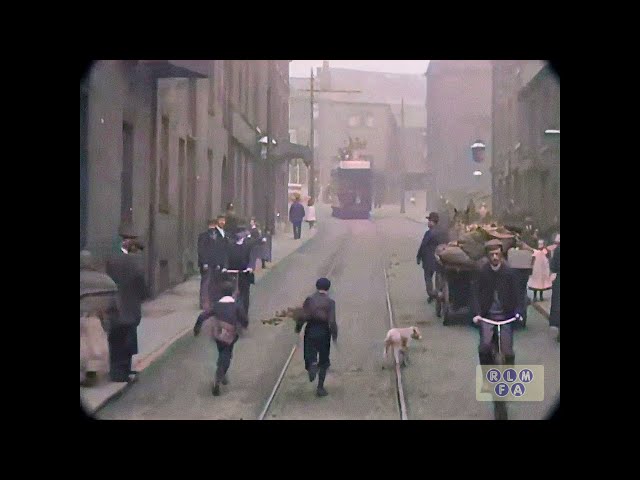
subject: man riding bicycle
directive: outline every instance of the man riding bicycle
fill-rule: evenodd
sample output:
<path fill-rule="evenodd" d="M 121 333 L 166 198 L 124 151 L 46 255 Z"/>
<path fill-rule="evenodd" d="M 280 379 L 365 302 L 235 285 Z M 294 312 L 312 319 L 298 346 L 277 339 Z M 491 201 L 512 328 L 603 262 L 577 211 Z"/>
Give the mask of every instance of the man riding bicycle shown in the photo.
<path fill-rule="evenodd" d="M 472 306 L 474 315 L 473 322 L 479 325 L 480 331 L 479 358 L 483 373 L 484 382 L 483 391 L 486 391 L 488 384 L 486 377 L 488 366 L 494 364 L 493 345 L 494 326 L 480 320 L 483 318 L 495 321 L 502 321 L 513 318 L 522 319 L 523 306 L 522 297 L 518 291 L 518 279 L 515 270 L 509 267 L 504 260 L 502 243 L 496 239 L 485 243 L 485 249 L 489 261 L 480 268 L 475 277 L 472 287 Z M 509 323 L 502 326 L 500 338 L 500 349 L 504 356 L 506 366 L 515 364 L 515 355 L 513 349 L 513 325 Z"/>

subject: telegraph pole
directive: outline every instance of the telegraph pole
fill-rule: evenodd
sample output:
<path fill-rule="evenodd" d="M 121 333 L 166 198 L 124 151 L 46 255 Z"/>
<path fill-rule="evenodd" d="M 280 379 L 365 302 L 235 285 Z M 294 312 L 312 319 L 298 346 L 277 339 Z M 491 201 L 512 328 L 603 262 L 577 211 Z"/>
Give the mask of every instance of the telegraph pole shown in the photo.
<path fill-rule="evenodd" d="M 309 176 L 310 180 L 309 187 L 309 196 L 315 199 L 315 154 L 314 143 L 315 139 L 314 130 L 314 79 L 313 68 L 312 66 L 310 77 L 310 133 L 309 140 L 310 138 L 311 161 L 309 169 Z"/>
<path fill-rule="evenodd" d="M 302 89 L 301 91 L 310 91 L 310 133 L 309 140 L 310 138 L 311 162 L 309 169 L 309 195 L 315 199 L 315 153 L 314 144 L 315 140 L 314 129 L 314 93 L 361 93 L 361 90 L 327 90 L 315 89 L 314 84 L 314 79 L 313 68 L 311 68 L 310 83 L 310 89 Z"/>

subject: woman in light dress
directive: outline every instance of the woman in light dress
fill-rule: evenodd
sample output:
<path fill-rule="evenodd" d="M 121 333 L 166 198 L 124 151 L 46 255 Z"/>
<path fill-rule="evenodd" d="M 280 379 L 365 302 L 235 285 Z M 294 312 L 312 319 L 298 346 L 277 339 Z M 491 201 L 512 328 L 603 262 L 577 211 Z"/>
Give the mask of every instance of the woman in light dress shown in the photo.
<path fill-rule="evenodd" d="M 553 282 L 555 275 L 551 274 L 548 255 L 549 255 L 549 251 L 545 245 L 544 240 L 538 240 L 538 248 L 533 252 L 534 262 L 532 272 L 528 282 L 528 287 L 533 291 L 534 299 L 533 297 L 534 302 L 537 301 L 537 297 L 539 294 L 539 300 L 544 301 L 543 292 L 552 288 Z"/>
<path fill-rule="evenodd" d="M 308 201 L 307 207 L 306 210 L 305 221 L 308 222 L 310 230 L 312 228 L 313 228 L 315 223 L 317 219 L 316 218 L 315 203 L 313 197 L 310 197 Z"/>

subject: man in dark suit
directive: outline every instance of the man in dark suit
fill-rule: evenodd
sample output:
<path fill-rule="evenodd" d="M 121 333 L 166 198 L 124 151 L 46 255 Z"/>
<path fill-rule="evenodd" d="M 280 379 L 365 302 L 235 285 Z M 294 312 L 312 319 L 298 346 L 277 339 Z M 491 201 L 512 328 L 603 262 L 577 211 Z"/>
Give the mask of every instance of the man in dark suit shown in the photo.
<path fill-rule="evenodd" d="M 433 286 L 433 276 L 435 272 L 440 272 L 442 268 L 436 259 L 435 254 L 437 246 L 448 242 L 448 234 L 439 224 L 439 216 L 437 212 L 432 212 L 427 216 L 429 229 L 425 233 L 418 251 L 416 259 L 418 265 L 422 264 L 428 297 L 428 303 L 430 303 L 435 299 L 440 288 L 439 281 L 440 275 L 436 276 L 436 292 Z"/>
<path fill-rule="evenodd" d="M 110 353 L 110 377 L 113 382 L 129 382 L 135 380 L 135 374 L 132 370 L 132 356 L 138 353 L 137 334 L 137 328 L 141 320 L 141 304 L 149 295 L 142 266 L 142 259 L 138 252 L 144 248 L 137 240 L 137 235 L 128 227 L 123 227 L 120 231 L 122 242 L 120 251 L 109 258 L 106 265 L 106 272 L 118 286 L 117 301 L 119 311 L 117 317 L 113 320 L 108 337 Z"/>
<path fill-rule="evenodd" d="M 289 210 L 289 220 L 293 225 L 294 235 L 294 239 L 301 239 L 301 225 L 303 220 L 305 216 L 305 210 L 303 206 L 300 202 L 300 196 L 296 193 L 292 204 Z"/>
<path fill-rule="evenodd" d="M 201 276 L 200 287 L 200 309 L 209 309 L 209 297 L 208 293 L 209 289 L 210 276 L 209 263 L 211 259 L 211 254 L 216 238 L 217 219 L 211 219 L 208 223 L 208 228 L 206 231 L 199 234 L 197 243 L 198 245 L 198 264 Z"/>
<path fill-rule="evenodd" d="M 494 326 L 485 322 L 480 321 L 480 317 L 496 321 L 500 321 L 512 318 L 516 316 L 522 317 L 524 306 L 523 297 L 519 292 L 517 272 L 507 265 L 504 260 L 502 243 L 496 239 L 488 241 L 485 246 L 489 261 L 484 264 L 476 274 L 472 284 L 472 307 L 474 315 L 473 322 L 479 325 L 480 330 L 479 357 L 485 379 L 487 366 L 493 364 L 492 342 L 494 333 Z M 513 348 L 513 323 L 501 326 L 501 343 L 500 348 L 505 357 L 505 365 L 515 365 L 515 354 Z"/>
<path fill-rule="evenodd" d="M 223 215 L 219 215 L 216 219 L 209 220 L 208 230 L 200 234 L 198 238 L 198 262 L 201 275 L 200 302 L 200 308 L 204 310 L 209 310 L 212 306 L 220 297 L 219 286 L 223 276 L 221 270 L 226 266 L 228 246 L 228 241 L 226 233 L 224 229 L 225 224 Z"/>

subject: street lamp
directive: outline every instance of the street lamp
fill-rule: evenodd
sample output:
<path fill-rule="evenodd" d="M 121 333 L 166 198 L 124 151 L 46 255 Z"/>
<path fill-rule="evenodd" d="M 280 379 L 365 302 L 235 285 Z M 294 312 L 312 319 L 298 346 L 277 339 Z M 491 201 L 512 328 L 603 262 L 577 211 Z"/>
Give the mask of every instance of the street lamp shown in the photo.
<path fill-rule="evenodd" d="M 485 158 L 486 145 L 480 140 L 476 140 L 476 142 L 471 146 L 472 158 L 474 162 L 479 163 L 483 163 Z"/>
<path fill-rule="evenodd" d="M 471 149 L 472 157 L 473 161 L 478 164 L 484 163 L 485 158 L 486 146 L 481 140 L 477 140 L 471 145 Z M 473 176 L 479 177 L 484 173 L 479 169 L 473 170 Z"/>
<path fill-rule="evenodd" d="M 267 153 L 268 137 L 264 136 L 259 139 L 259 143 L 261 147 L 261 152 L 260 150 L 262 160 L 265 161 L 267 160 Z"/>
<path fill-rule="evenodd" d="M 268 148 L 269 140 L 267 136 L 266 135 L 262 137 L 258 140 L 258 141 L 261 147 L 261 159 L 266 161 L 267 160 L 268 152 Z M 278 145 L 276 140 L 272 138 L 270 143 L 274 146 Z"/>

